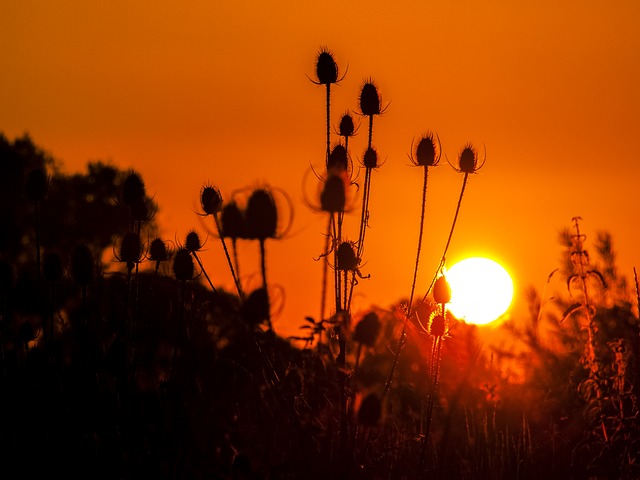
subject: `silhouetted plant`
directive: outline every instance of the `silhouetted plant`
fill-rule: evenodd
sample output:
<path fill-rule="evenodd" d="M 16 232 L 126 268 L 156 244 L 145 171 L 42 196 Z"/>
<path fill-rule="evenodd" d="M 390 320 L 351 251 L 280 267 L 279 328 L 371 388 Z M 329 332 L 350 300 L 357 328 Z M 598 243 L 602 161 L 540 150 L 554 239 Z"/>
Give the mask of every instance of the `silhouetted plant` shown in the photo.
<path fill-rule="evenodd" d="M 393 362 L 385 387 L 383 398 L 387 394 L 394 376 L 400 353 L 406 340 L 406 336 L 407 322 L 412 320 L 414 312 L 413 307 L 413 301 L 417 279 L 420 258 L 422 250 L 422 244 L 424 233 L 425 216 L 427 199 L 428 171 L 430 167 L 434 167 L 438 165 L 441 158 L 441 145 L 438 137 L 431 132 L 427 132 L 418 140 L 414 153 L 412 144 L 410 159 L 414 166 L 423 167 L 423 180 L 421 210 L 419 227 L 418 242 L 412 283 L 408 303 L 406 307 L 405 318 L 400 336 L 397 343 Z"/>
<path fill-rule="evenodd" d="M 55 285 L 63 278 L 63 269 L 62 260 L 59 254 L 55 252 L 47 252 L 43 258 L 43 276 L 48 285 L 48 309 L 47 314 L 44 318 L 47 320 L 43 324 L 43 334 L 46 340 L 53 340 L 54 336 L 54 324 L 55 302 Z M 48 329 L 47 328 L 46 322 L 49 322 Z"/>
<path fill-rule="evenodd" d="M 237 240 L 247 238 L 246 225 L 244 214 L 236 202 L 232 200 L 224 205 L 220 217 L 220 234 L 222 238 L 230 238 L 233 255 L 233 262 L 235 269 L 235 274 L 238 281 L 238 286 L 241 286 L 240 268 L 237 249 Z"/>
<path fill-rule="evenodd" d="M 223 200 L 218 188 L 211 185 L 206 185 L 202 188 L 200 198 L 201 202 L 201 206 L 205 216 L 212 215 L 215 227 L 222 244 L 225 255 L 240 299 L 244 299 L 244 295 L 239 277 L 237 275 L 226 244 L 223 229 L 218 218 L 218 214 L 223 210 Z M 235 254 L 235 246 L 234 251 Z"/>
<path fill-rule="evenodd" d="M 92 252 L 87 245 L 79 244 L 73 249 L 70 263 L 71 275 L 76 284 L 81 288 L 81 297 L 82 303 L 83 321 L 86 322 L 88 313 L 87 310 L 87 287 L 93 282 L 94 276 L 94 261 Z"/>
<path fill-rule="evenodd" d="M 203 246 L 198 233 L 194 230 L 187 233 L 185 240 L 184 248 L 195 258 L 200 268 L 213 292 L 217 295 L 217 291 L 205 269 L 203 264 L 198 254 L 201 250 Z"/>

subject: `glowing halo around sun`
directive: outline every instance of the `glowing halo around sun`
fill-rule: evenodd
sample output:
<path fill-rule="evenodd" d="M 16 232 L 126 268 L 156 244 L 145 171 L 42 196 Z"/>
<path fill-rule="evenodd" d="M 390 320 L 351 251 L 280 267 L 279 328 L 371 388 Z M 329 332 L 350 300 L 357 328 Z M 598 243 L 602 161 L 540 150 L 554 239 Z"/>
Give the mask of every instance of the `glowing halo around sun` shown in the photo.
<path fill-rule="evenodd" d="M 490 323 L 499 318 L 507 311 L 512 301 L 514 288 L 512 280 L 508 272 L 499 264 L 491 259 L 479 257 L 471 257 L 460 261 L 445 271 L 452 293 L 451 300 L 447 307 L 455 317 L 468 323 L 483 325 Z"/>

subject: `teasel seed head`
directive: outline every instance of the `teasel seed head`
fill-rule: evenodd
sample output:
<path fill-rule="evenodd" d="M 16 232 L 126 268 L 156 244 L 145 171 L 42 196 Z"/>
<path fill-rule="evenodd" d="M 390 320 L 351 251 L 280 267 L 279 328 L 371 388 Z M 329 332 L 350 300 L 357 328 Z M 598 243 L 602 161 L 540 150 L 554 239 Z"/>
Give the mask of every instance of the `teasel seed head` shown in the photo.
<path fill-rule="evenodd" d="M 438 163 L 440 158 L 439 149 L 436 144 L 433 134 L 429 132 L 421 137 L 416 147 L 415 156 L 413 159 L 414 163 L 418 166 L 425 166 L 423 167 L 436 166 Z"/>
<path fill-rule="evenodd" d="M 222 208 L 223 202 L 222 197 L 218 188 L 210 185 L 207 185 L 202 188 L 200 197 L 201 205 L 203 212 L 207 215 L 216 215 Z"/>
<path fill-rule="evenodd" d="M 326 48 L 322 48 L 317 56 L 316 63 L 316 75 L 318 83 L 326 85 L 338 82 L 338 78 L 339 70 L 332 53 Z"/>
<path fill-rule="evenodd" d="M 354 123 L 353 118 L 349 113 L 345 113 L 341 118 L 339 125 L 339 135 L 343 137 L 350 137 L 354 135 L 355 131 L 355 127 Z"/>
<path fill-rule="evenodd" d="M 160 238 L 155 238 L 151 243 L 149 247 L 149 260 L 156 262 L 162 262 L 168 260 L 170 255 L 169 250 L 165 241 Z"/>
<path fill-rule="evenodd" d="M 429 327 L 429 332 L 432 336 L 437 337 L 442 337 L 445 333 L 445 317 L 441 314 L 433 314 L 430 320 Z"/>
<path fill-rule="evenodd" d="M 191 230 L 186 236 L 185 243 L 185 247 L 188 251 L 192 253 L 200 251 L 202 247 L 202 243 L 198 234 L 195 230 Z"/>
<path fill-rule="evenodd" d="M 362 115 L 368 116 L 379 115 L 381 112 L 381 100 L 379 92 L 373 80 L 368 80 L 363 84 L 359 99 L 360 108 Z"/>
<path fill-rule="evenodd" d="M 378 155 L 376 149 L 370 146 L 365 152 L 363 158 L 363 163 L 366 169 L 373 169 L 379 167 L 378 160 Z"/>
<path fill-rule="evenodd" d="M 274 197 L 271 192 L 265 189 L 255 189 L 249 197 L 245 214 L 247 230 L 247 237 L 253 239 L 264 240 L 268 238 L 275 238 L 277 234 L 278 218 L 277 208 Z"/>
<path fill-rule="evenodd" d="M 338 172 L 336 173 L 346 172 L 348 168 L 348 156 L 346 148 L 342 144 L 337 144 L 332 149 L 327 160 L 327 171 L 330 172 Z"/>
<path fill-rule="evenodd" d="M 340 175 L 332 174 L 325 181 L 320 197 L 321 210 L 330 213 L 335 213 L 344 212 L 346 207 L 346 189 L 344 180 Z"/>
<path fill-rule="evenodd" d="M 119 247 L 118 255 L 117 256 L 119 260 L 128 264 L 132 265 L 139 262 L 142 256 L 142 245 L 139 234 L 132 232 L 127 232 L 122 238 Z"/>
<path fill-rule="evenodd" d="M 451 298 L 451 288 L 445 276 L 441 274 L 436 280 L 433 287 L 433 297 L 435 302 L 439 304 L 445 304 L 450 302 Z"/>
<path fill-rule="evenodd" d="M 353 271 L 357 270 L 359 262 L 356 253 L 353 243 L 348 241 L 344 241 L 338 246 L 337 257 L 337 269 L 343 271 Z"/>

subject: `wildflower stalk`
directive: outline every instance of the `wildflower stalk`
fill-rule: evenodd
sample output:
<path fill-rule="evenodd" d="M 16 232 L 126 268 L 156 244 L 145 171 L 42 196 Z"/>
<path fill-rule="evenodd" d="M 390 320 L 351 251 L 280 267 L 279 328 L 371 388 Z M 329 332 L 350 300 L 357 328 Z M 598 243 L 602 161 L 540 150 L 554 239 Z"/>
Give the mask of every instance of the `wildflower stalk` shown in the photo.
<path fill-rule="evenodd" d="M 244 300 L 244 293 L 238 276 L 235 269 L 232 261 L 225 241 L 220 223 L 215 213 L 213 216 L 215 225 L 219 235 L 223 248 L 236 288 L 236 289 L 241 300 Z M 234 255 L 236 263 L 237 265 L 237 254 L 235 250 L 235 238 L 231 241 L 233 241 Z"/>

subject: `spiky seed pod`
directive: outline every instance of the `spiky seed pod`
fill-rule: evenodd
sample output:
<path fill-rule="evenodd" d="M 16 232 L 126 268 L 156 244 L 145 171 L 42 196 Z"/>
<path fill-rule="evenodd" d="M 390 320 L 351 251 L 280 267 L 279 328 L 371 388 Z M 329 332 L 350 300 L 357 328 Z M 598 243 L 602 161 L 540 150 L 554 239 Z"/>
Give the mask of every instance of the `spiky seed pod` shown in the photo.
<path fill-rule="evenodd" d="M 0 262 L 0 293 L 8 293 L 12 287 L 13 281 L 13 270 L 10 264 L 5 259 Z"/>
<path fill-rule="evenodd" d="M 36 168 L 29 173 L 26 180 L 26 196 L 31 201 L 42 201 L 46 195 L 48 188 L 48 177 L 44 168 Z"/>
<path fill-rule="evenodd" d="M 330 213 L 337 213 L 345 211 L 346 203 L 345 181 L 338 175 L 330 175 L 326 180 L 320 196 L 320 200 L 321 210 Z"/>
<path fill-rule="evenodd" d="M 201 191 L 200 199 L 201 203 L 201 207 L 205 214 L 210 215 L 214 215 L 218 213 L 222 208 L 223 201 L 220 193 L 219 188 L 209 185 L 203 187 Z"/>
<path fill-rule="evenodd" d="M 350 137 L 354 135 L 355 129 L 354 122 L 352 117 L 349 113 L 345 113 L 341 118 L 339 126 L 339 135 L 343 137 Z"/>
<path fill-rule="evenodd" d="M 270 316 L 270 303 L 268 293 L 265 288 L 258 288 L 252 292 L 244 302 L 242 314 L 245 321 L 251 325 L 257 325 L 266 321 Z"/>
<path fill-rule="evenodd" d="M 244 216 L 238 205 L 234 202 L 230 202 L 223 207 L 221 217 L 221 228 L 223 237 L 235 239 L 246 237 L 246 225 Z"/>
<path fill-rule="evenodd" d="M 185 244 L 186 249 L 190 252 L 197 252 L 201 250 L 202 244 L 199 236 L 196 231 L 192 230 L 186 235 Z"/>
<path fill-rule="evenodd" d="M 343 241 L 338 247 L 337 256 L 337 269 L 343 271 L 356 271 L 359 263 L 354 247 L 352 243 L 347 241 Z"/>
<path fill-rule="evenodd" d="M 476 171 L 478 158 L 477 157 L 477 152 L 474 147 L 468 144 L 462 150 L 459 156 L 459 171 L 466 173 L 473 173 Z"/>
<path fill-rule="evenodd" d="M 369 312 L 364 316 L 356 326 L 354 331 L 353 338 L 354 341 L 370 347 L 374 346 L 381 329 L 381 324 L 378 315 L 374 312 Z"/>
<path fill-rule="evenodd" d="M 53 283 L 58 281 L 62 278 L 63 272 L 62 262 L 61 258 L 56 252 L 50 252 L 44 255 L 43 262 L 43 275 L 46 281 Z"/>
<path fill-rule="evenodd" d="M 262 189 L 256 189 L 250 196 L 247 204 L 246 213 L 247 237 L 253 239 L 264 240 L 268 238 L 275 238 L 277 233 L 277 225 L 278 221 L 277 208 L 272 194 L 268 190 Z"/>
<path fill-rule="evenodd" d="M 138 173 L 132 172 L 125 179 L 122 186 L 122 196 L 124 204 L 130 206 L 134 206 L 135 204 L 143 201 L 146 194 L 144 182 Z"/>
<path fill-rule="evenodd" d="M 436 280 L 433 287 L 433 297 L 435 302 L 439 304 L 445 304 L 450 302 L 451 298 L 451 288 L 445 276 L 441 274 Z"/>
<path fill-rule="evenodd" d="M 378 156 L 377 152 L 374 147 L 369 147 L 365 152 L 363 158 L 363 163 L 365 168 L 369 169 L 378 168 Z"/>
<path fill-rule="evenodd" d="M 429 324 L 429 332 L 432 336 L 439 337 L 443 336 L 445 332 L 445 320 L 444 315 L 438 314 L 433 315 Z"/>
<path fill-rule="evenodd" d="M 195 268 L 193 260 L 191 255 L 189 251 L 185 248 L 180 248 L 177 252 L 174 258 L 173 265 L 173 270 L 175 277 L 178 281 L 187 281 L 192 279 L 194 274 Z"/>
<path fill-rule="evenodd" d="M 331 52 L 324 47 L 317 55 L 316 68 L 316 74 L 319 84 L 324 84 L 324 85 L 336 83 L 338 80 L 338 67 Z"/>
<path fill-rule="evenodd" d="M 381 400 L 375 393 L 371 393 L 363 399 L 360 405 L 357 416 L 357 422 L 364 426 L 373 427 L 377 425 L 381 417 L 382 407 Z"/>
<path fill-rule="evenodd" d="M 346 148 L 342 145 L 338 143 L 332 150 L 327 160 L 327 171 L 331 172 L 333 171 L 338 172 L 343 172 L 347 171 L 348 167 L 348 157 Z"/>
<path fill-rule="evenodd" d="M 415 161 L 418 166 L 435 166 L 437 163 L 437 148 L 432 134 L 427 134 L 422 136 L 417 145 L 415 153 Z"/>
<path fill-rule="evenodd" d="M 120 243 L 118 255 L 121 261 L 132 265 L 140 261 L 142 254 L 142 246 L 139 234 L 133 232 L 129 232 L 125 234 Z"/>
<path fill-rule="evenodd" d="M 169 252 L 166 243 L 160 238 L 155 238 L 151 243 L 149 249 L 149 260 L 156 262 L 162 262 L 168 260 L 169 256 Z"/>
<path fill-rule="evenodd" d="M 362 87 L 359 100 L 360 108 L 362 115 L 368 116 L 379 115 L 381 112 L 381 98 L 377 87 L 370 79 Z"/>
<path fill-rule="evenodd" d="M 76 284 L 80 286 L 87 286 L 92 282 L 94 273 L 94 264 L 93 255 L 89 247 L 83 244 L 76 245 L 72 251 L 71 262 L 71 275 Z"/>

